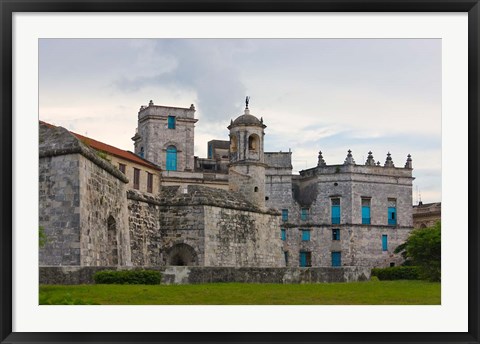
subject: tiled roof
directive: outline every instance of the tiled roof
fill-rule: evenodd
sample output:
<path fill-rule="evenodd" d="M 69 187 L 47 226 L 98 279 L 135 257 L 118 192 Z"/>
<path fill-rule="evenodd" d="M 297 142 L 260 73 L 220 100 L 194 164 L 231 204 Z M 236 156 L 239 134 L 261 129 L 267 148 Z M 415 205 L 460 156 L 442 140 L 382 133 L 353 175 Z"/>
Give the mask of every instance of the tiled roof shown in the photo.
<path fill-rule="evenodd" d="M 105 152 L 106 153 L 147 167 L 154 169 L 161 170 L 158 166 L 148 161 L 129 151 L 123 150 L 96 140 L 90 138 L 73 132 L 70 132 L 75 136 L 81 141 L 85 144 L 96 150 Z M 54 125 L 41 121 L 39 122 L 48 126 L 55 127 Z"/>

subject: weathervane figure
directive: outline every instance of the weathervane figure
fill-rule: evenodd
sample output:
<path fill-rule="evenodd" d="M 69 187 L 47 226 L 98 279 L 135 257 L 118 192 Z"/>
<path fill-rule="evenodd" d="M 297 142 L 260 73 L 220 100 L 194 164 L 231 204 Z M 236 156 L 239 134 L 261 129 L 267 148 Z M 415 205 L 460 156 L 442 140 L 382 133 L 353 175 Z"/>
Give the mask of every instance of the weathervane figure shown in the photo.
<path fill-rule="evenodd" d="M 250 97 L 248 96 L 247 96 L 245 101 L 246 105 L 246 109 L 248 109 L 249 101 Z"/>

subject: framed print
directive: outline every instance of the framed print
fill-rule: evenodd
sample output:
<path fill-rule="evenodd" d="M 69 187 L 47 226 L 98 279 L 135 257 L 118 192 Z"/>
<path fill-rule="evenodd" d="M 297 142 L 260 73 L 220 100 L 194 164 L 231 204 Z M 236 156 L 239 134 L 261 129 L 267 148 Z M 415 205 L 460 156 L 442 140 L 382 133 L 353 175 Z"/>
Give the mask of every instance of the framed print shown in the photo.
<path fill-rule="evenodd" d="M 1 1 L 2 158 L 1 181 L 1 343 L 34 342 L 344 342 L 479 342 L 478 193 L 479 1 L 411 1 L 213 2 L 41 1 L 23 2 Z"/>

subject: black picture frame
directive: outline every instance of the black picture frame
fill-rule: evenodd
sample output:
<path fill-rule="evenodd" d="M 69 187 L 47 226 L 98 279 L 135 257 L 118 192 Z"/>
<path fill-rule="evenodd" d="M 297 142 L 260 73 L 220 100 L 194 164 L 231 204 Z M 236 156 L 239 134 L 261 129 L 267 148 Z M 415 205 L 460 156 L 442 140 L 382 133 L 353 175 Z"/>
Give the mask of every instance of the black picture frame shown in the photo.
<path fill-rule="evenodd" d="M 89 343 L 165 343 L 226 342 L 247 343 L 288 342 L 350 343 L 367 342 L 424 343 L 479 343 L 479 278 L 479 252 L 480 244 L 478 232 L 479 214 L 478 197 L 480 193 L 478 180 L 479 170 L 479 115 L 480 81 L 479 60 L 480 5 L 478 0 L 315 0 L 235 0 L 231 1 L 207 0 L 104 0 L 100 1 L 90 0 L 73 1 L 63 0 L 0 0 L 0 17 L 1 27 L 0 54 L 1 64 L 0 77 L 1 83 L 0 101 L 1 105 L 0 124 L 1 136 L 0 201 L 0 277 L 0 339 L 2 343 L 59 343 L 82 342 Z M 468 12 L 468 147 L 469 151 L 468 172 L 470 177 L 468 182 L 469 194 L 468 199 L 469 227 L 468 255 L 469 259 L 468 274 L 468 332 L 454 333 L 382 333 L 193 333 L 32 333 L 12 332 L 12 196 L 12 142 L 12 17 L 14 12 L 187 12 L 193 12 Z"/>

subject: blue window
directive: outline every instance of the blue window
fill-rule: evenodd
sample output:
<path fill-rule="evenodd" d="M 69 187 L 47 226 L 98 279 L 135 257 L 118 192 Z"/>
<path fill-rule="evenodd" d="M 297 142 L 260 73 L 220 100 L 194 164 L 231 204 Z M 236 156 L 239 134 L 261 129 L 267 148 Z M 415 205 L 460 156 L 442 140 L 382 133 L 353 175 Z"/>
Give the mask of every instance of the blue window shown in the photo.
<path fill-rule="evenodd" d="M 175 129 L 176 125 L 176 120 L 175 116 L 168 116 L 168 129 Z"/>
<path fill-rule="evenodd" d="M 362 199 L 362 224 L 371 224 L 370 211 L 370 199 Z"/>
<path fill-rule="evenodd" d="M 311 266 L 311 252 L 300 251 L 300 259 L 299 263 L 300 267 L 307 267 Z"/>
<path fill-rule="evenodd" d="M 382 235 L 382 250 L 384 251 L 388 251 L 388 236 L 386 235 Z"/>
<path fill-rule="evenodd" d="M 281 228 L 281 240 L 285 241 L 286 239 L 286 230 L 283 228 Z"/>
<path fill-rule="evenodd" d="M 332 240 L 340 240 L 340 230 L 338 229 L 332 229 Z"/>
<path fill-rule="evenodd" d="M 396 208 L 396 200 L 394 199 L 388 199 L 388 225 L 393 225 L 394 227 L 397 223 Z"/>
<path fill-rule="evenodd" d="M 301 211 L 301 220 L 304 221 L 308 220 L 308 208 L 302 208 Z"/>
<path fill-rule="evenodd" d="M 141 147 L 140 152 L 140 157 L 144 158 L 144 147 Z"/>
<path fill-rule="evenodd" d="M 310 230 L 303 229 L 302 232 L 302 241 L 310 241 Z"/>
<path fill-rule="evenodd" d="M 212 144 L 208 144 L 208 157 L 209 159 L 213 159 L 213 157 Z"/>
<path fill-rule="evenodd" d="M 282 209 L 282 221 L 288 221 L 288 209 Z"/>
<path fill-rule="evenodd" d="M 338 198 L 334 198 L 332 199 L 331 200 L 331 216 L 332 224 L 340 224 L 340 199 Z"/>
<path fill-rule="evenodd" d="M 341 265 L 341 252 L 331 252 L 332 267 L 340 267 Z"/>
<path fill-rule="evenodd" d="M 170 146 L 167 148 L 166 157 L 166 170 L 169 171 L 176 171 L 177 169 L 177 150 L 175 146 Z"/>

